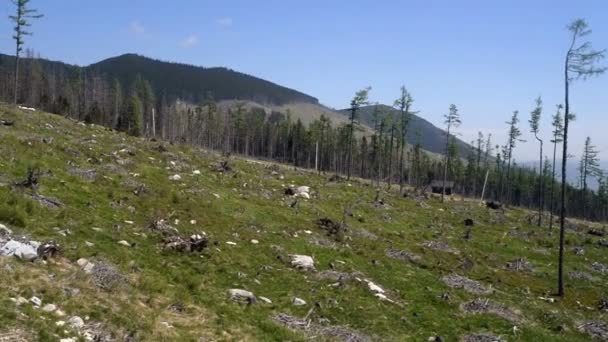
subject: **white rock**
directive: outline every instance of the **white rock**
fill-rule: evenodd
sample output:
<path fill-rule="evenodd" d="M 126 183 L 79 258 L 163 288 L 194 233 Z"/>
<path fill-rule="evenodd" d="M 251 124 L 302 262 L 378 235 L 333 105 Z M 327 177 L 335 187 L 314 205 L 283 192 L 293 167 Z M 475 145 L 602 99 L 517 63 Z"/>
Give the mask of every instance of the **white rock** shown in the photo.
<path fill-rule="evenodd" d="M 55 311 L 54 314 L 58 317 L 64 317 L 66 315 L 65 312 L 59 309 Z"/>
<path fill-rule="evenodd" d="M 296 297 L 294 297 L 292 301 L 292 304 L 296 306 L 301 306 L 306 305 L 306 301 L 303 300 L 303 299 Z"/>
<path fill-rule="evenodd" d="M 170 163 L 172 166 L 176 166 L 176 162 L 174 161 L 170 161 Z"/>
<path fill-rule="evenodd" d="M 20 109 L 30 111 L 36 111 L 36 109 L 31 107 L 19 106 L 17 107 Z"/>
<path fill-rule="evenodd" d="M 257 244 L 260 242 L 258 240 L 254 239 L 252 239 L 251 242 L 253 244 Z"/>
<path fill-rule="evenodd" d="M 46 304 L 42 309 L 42 311 L 50 313 L 55 311 L 57 310 L 57 306 L 54 304 Z"/>
<path fill-rule="evenodd" d="M 17 297 L 16 302 L 16 303 L 18 306 L 21 305 L 28 303 L 28 300 L 26 298 L 22 297 Z"/>
<path fill-rule="evenodd" d="M 220 195 L 215 193 L 213 193 L 213 196 L 219 199 L 220 197 Z"/>
<path fill-rule="evenodd" d="M 296 190 L 297 193 L 309 193 L 310 191 L 310 187 L 308 186 L 299 186 Z"/>
<path fill-rule="evenodd" d="M 309 235 L 312 234 L 312 231 L 308 230 L 305 230 L 304 233 Z"/>
<path fill-rule="evenodd" d="M 269 298 L 261 296 L 258 298 L 263 302 L 267 304 L 272 304 L 272 302 Z"/>
<path fill-rule="evenodd" d="M 179 225 L 180 221 L 179 219 L 175 219 L 174 222 L 175 225 Z"/>
<path fill-rule="evenodd" d="M 164 326 L 168 329 L 173 328 L 173 327 L 170 323 L 165 321 L 161 321 L 160 324 Z"/>
<path fill-rule="evenodd" d="M 118 243 L 119 244 L 127 247 L 131 247 L 131 244 L 128 242 L 124 240 L 120 240 Z"/>
<path fill-rule="evenodd" d="M 312 257 L 304 255 L 291 255 L 291 265 L 299 269 L 310 270 L 314 269 L 314 261 Z"/>
<path fill-rule="evenodd" d="M 61 327 L 65 326 L 66 322 L 64 321 L 59 321 L 55 322 L 55 324 L 57 327 Z"/>
<path fill-rule="evenodd" d="M 193 173 L 193 175 L 201 175 L 201 171 L 199 170 L 194 170 Z"/>
<path fill-rule="evenodd" d="M 30 304 L 31 302 L 34 306 L 38 307 L 42 305 L 42 300 L 39 298 L 35 296 L 31 297 L 29 300 Z"/>
<path fill-rule="evenodd" d="M 177 181 L 181 180 L 181 176 L 177 174 L 171 176 L 170 175 L 169 180 L 175 181 Z"/>
<path fill-rule="evenodd" d="M 384 293 L 385 291 L 381 287 L 374 283 L 368 280 L 366 280 L 368 286 L 371 291 L 377 293 Z"/>
<path fill-rule="evenodd" d="M 0 248 L 0 255 L 5 256 L 14 256 L 18 258 L 23 260 L 30 261 L 34 260 L 38 257 L 36 248 L 30 244 L 28 244 L 13 240 L 9 241 Z"/>
<path fill-rule="evenodd" d="M 236 243 L 231 241 L 227 241 L 226 244 L 236 246 L 234 245 L 238 245 Z"/>
<path fill-rule="evenodd" d="M 134 221 L 126 220 L 123 222 L 130 225 L 133 225 L 134 223 Z"/>
<path fill-rule="evenodd" d="M 310 199 L 310 197 L 309 193 L 300 193 L 298 194 L 296 195 L 298 196 L 306 199 Z"/>
<path fill-rule="evenodd" d="M 82 268 L 83 268 L 90 262 L 85 258 L 81 258 L 76 261 L 77 265 L 81 267 Z"/>
<path fill-rule="evenodd" d="M 190 224 L 193 225 L 197 224 L 197 221 L 195 220 L 190 220 Z"/>
<path fill-rule="evenodd" d="M 4 224 L 0 224 L 0 236 L 8 236 L 12 235 L 12 231 L 6 226 Z"/>
<path fill-rule="evenodd" d="M 256 298 L 252 292 L 246 290 L 240 289 L 231 289 L 229 290 L 230 298 L 231 300 L 241 302 L 251 303 L 255 303 L 256 299 Z"/>
<path fill-rule="evenodd" d="M 88 241 L 85 241 L 85 245 L 89 247 L 93 247 L 94 245 L 94 244 Z"/>
<path fill-rule="evenodd" d="M 78 316 L 73 316 L 68 319 L 70 326 L 75 329 L 79 329 L 83 327 L 84 327 L 85 323 L 84 323 L 83 319 Z"/>
<path fill-rule="evenodd" d="M 58 341 L 62 342 L 76 342 L 77 340 L 73 338 L 69 337 L 71 338 L 63 338 Z"/>

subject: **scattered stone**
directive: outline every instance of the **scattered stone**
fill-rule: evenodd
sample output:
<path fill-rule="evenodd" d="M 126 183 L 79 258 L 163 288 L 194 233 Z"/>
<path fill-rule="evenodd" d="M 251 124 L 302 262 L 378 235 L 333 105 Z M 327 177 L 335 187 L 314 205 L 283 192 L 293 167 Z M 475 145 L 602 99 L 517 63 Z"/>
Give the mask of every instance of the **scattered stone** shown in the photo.
<path fill-rule="evenodd" d="M 252 239 L 251 242 L 253 244 L 257 244 L 255 245 L 259 244 L 259 241 L 255 239 Z"/>
<path fill-rule="evenodd" d="M 181 237 L 176 235 L 166 237 L 163 242 L 164 242 L 163 249 L 168 250 L 172 250 L 182 252 L 200 252 L 204 250 L 208 245 L 208 239 L 206 235 L 197 234 L 193 234 L 187 239 Z"/>
<path fill-rule="evenodd" d="M 580 247 L 576 246 L 578 247 L 573 247 L 573 249 L 572 250 L 575 255 L 581 256 L 585 254 L 585 250 L 584 247 Z"/>
<path fill-rule="evenodd" d="M 534 268 L 534 266 L 524 258 L 518 258 L 506 264 L 506 268 L 509 270 L 518 272 L 525 271 L 532 271 Z"/>
<path fill-rule="evenodd" d="M 461 304 L 460 309 L 467 313 L 478 314 L 493 314 L 498 316 L 509 321 L 516 322 L 520 321 L 520 316 L 512 310 L 500 304 L 494 303 L 486 299 L 479 298 L 470 302 Z"/>
<path fill-rule="evenodd" d="M 57 327 L 61 327 L 65 326 L 66 322 L 64 321 L 59 321 L 55 322 L 55 324 Z"/>
<path fill-rule="evenodd" d="M 595 279 L 593 276 L 588 273 L 580 271 L 572 271 L 568 273 L 569 276 L 574 279 L 579 279 L 589 281 L 594 281 Z"/>
<path fill-rule="evenodd" d="M 593 262 L 591 265 L 591 267 L 594 271 L 605 274 L 608 274 L 608 266 L 604 264 L 597 262 Z"/>
<path fill-rule="evenodd" d="M 608 248 L 608 240 L 604 239 L 600 239 L 598 242 L 598 245 L 601 247 Z"/>
<path fill-rule="evenodd" d="M 256 302 L 256 298 L 252 292 L 246 290 L 240 289 L 230 289 L 229 291 L 230 299 L 237 302 L 248 304 L 255 304 Z"/>
<path fill-rule="evenodd" d="M 304 255 L 290 255 L 291 259 L 291 265 L 296 268 L 302 270 L 313 270 L 315 269 L 314 265 L 314 261 L 312 257 Z"/>
<path fill-rule="evenodd" d="M 422 244 L 425 247 L 436 250 L 454 254 L 459 254 L 459 251 L 451 247 L 446 243 L 441 241 L 428 241 Z"/>
<path fill-rule="evenodd" d="M 476 333 L 478 334 L 474 334 L 466 335 L 461 338 L 461 342 L 504 342 L 507 341 L 503 339 L 499 336 L 495 336 L 491 334 L 485 333 Z"/>
<path fill-rule="evenodd" d="M 233 246 L 235 246 L 238 244 L 236 243 L 231 241 L 227 241 L 226 244 Z"/>
<path fill-rule="evenodd" d="M 414 264 L 418 264 L 421 262 L 422 258 L 419 256 L 409 252 L 395 249 L 391 248 L 388 248 L 385 253 L 388 257 L 403 261 L 409 262 Z"/>
<path fill-rule="evenodd" d="M 84 320 L 81 317 L 77 316 L 71 316 L 68 321 L 71 327 L 77 330 L 79 330 L 85 326 Z"/>
<path fill-rule="evenodd" d="M 292 301 L 292 304 L 296 306 L 302 306 L 308 304 L 303 299 L 296 297 L 294 297 Z"/>
<path fill-rule="evenodd" d="M 340 326 L 324 325 L 314 323 L 310 320 L 306 319 L 302 319 L 282 313 L 281 313 L 271 319 L 279 324 L 291 330 L 301 332 L 307 336 L 310 340 L 332 340 L 348 342 L 371 342 L 372 339 L 354 330 Z"/>
<path fill-rule="evenodd" d="M 57 310 L 57 306 L 54 304 L 46 304 L 42 309 L 42 311 L 49 313 L 53 312 Z"/>
<path fill-rule="evenodd" d="M 12 235 L 12 231 L 6 226 L 4 224 L 0 224 L 0 238 L 4 237 L 8 237 Z"/>
<path fill-rule="evenodd" d="M 94 284 L 98 287 L 105 290 L 112 290 L 127 283 L 126 277 L 122 275 L 118 269 L 114 266 L 108 263 L 104 262 L 96 262 L 92 268 L 90 273 L 92 277 Z"/>
<path fill-rule="evenodd" d="M 608 324 L 604 322 L 600 321 L 588 321 L 578 326 L 578 330 L 591 336 L 596 339 L 605 341 L 608 340 Z"/>
<path fill-rule="evenodd" d="M 128 242 L 125 240 L 121 240 L 117 243 L 119 244 L 127 247 L 131 247 L 132 245 Z"/>
<path fill-rule="evenodd" d="M 42 304 L 42 300 L 39 298 L 35 296 L 34 296 L 29 299 L 29 302 L 36 307 L 40 307 Z"/>
<path fill-rule="evenodd" d="M 258 297 L 261 301 L 267 304 L 272 304 L 272 302 L 269 298 L 261 296 L 259 297 Z"/>
<path fill-rule="evenodd" d="M 442 281 L 447 285 L 454 288 L 463 289 L 468 292 L 475 294 L 487 294 L 491 292 L 491 290 L 487 288 L 479 282 L 470 279 L 456 274 L 450 274 L 442 278 Z"/>
<path fill-rule="evenodd" d="M 84 273 L 90 274 L 92 271 L 95 265 L 95 264 L 84 258 L 81 258 L 77 260 L 77 264 L 86 272 Z"/>
<path fill-rule="evenodd" d="M 171 176 L 170 175 L 169 180 L 175 181 L 179 181 L 181 180 L 181 176 L 178 174 L 176 174 Z"/>
<path fill-rule="evenodd" d="M 85 245 L 88 247 L 93 247 L 94 245 L 94 244 L 88 241 L 85 241 Z"/>
<path fill-rule="evenodd" d="M 97 174 L 96 170 L 92 169 L 71 169 L 67 172 L 73 176 L 78 177 L 85 180 L 90 182 L 95 180 L 97 176 Z"/>
<path fill-rule="evenodd" d="M 199 170 L 194 170 L 193 173 L 193 175 L 201 175 L 201 171 Z"/>
<path fill-rule="evenodd" d="M 33 241 L 26 243 L 14 240 L 10 240 L 3 245 L 0 249 L 0 256 L 14 256 L 21 260 L 30 261 L 34 261 L 38 256 L 37 249 L 39 245 L 37 242 Z"/>

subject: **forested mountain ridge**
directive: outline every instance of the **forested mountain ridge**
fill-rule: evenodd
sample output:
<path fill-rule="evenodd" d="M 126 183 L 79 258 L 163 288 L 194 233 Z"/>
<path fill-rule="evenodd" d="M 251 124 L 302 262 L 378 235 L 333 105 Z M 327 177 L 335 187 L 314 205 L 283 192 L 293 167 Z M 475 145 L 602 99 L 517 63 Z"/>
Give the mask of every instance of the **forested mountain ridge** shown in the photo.
<path fill-rule="evenodd" d="M 289 88 L 281 86 L 272 82 L 223 67 L 216 67 L 208 68 L 178 63 L 161 61 L 135 54 L 124 54 L 83 67 L 37 58 L 45 71 L 51 68 L 62 68 L 65 72 L 75 73 L 80 72 L 97 75 L 103 75 L 111 79 L 118 79 L 122 85 L 130 85 L 135 81 L 138 75 L 150 82 L 151 86 L 158 98 L 165 96 L 168 102 L 179 99 L 195 103 L 206 101 L 208 96 L 212 96 L 217 100 L 237 99 L 254 101 L 263 104 L 270 104 L 281 105 L 294 102 L 313 103 L 319 103 L 316 98 Z M 7 68 L 11 70 L 14 63 L 14 56 L 0 54 L 0 68 Z"/>
<path fill-rule="evenodd" d="M 411 145 L 420 144 L 423 149 L 430 152 L 442 154 L 445 153 L 445 131 L 439 128 L 423 118 L 415 114 L 410 114 L 410 118 L 407 137 L 407 143 Z M 374 111 L 377 110 L 379 121 L 391 114 L 396 121 L 401 115 L 398 109 L 385 105 L 371 105 L 362 107 L 358 111 L 359 121 L 364 124 L 370 127 L 374 127 Z M 465 158 L 471 150 L 471 146 L 456 137 L 455 141 L 460 156 Z M 339 112 L 346 116 L 350 116 L 350 109 L 342 109 Z"/>
<path fill-rule="evenodd" d="M 164 95 L 172 99 L 178 98 L 194 103 L 206 101 L 208 94 L 212 94 L 215 100 L 225 100 L 232 99 L 249 100 L 263 104 L 273 104 L 280 105 L 293 102 L 318 103 L 316 98 L 292 89 L 249 75 L 223 67 L 217 67 L 207 68 L 179 63 L 161 61 L 135 54 L 125 54 L 90 65 L 86 69 L 99 74 L 105 74 L 113 78 L 120 80 L 122 84 L 131 84 L 139 74 L 150 82 L 157 95 Z"/>

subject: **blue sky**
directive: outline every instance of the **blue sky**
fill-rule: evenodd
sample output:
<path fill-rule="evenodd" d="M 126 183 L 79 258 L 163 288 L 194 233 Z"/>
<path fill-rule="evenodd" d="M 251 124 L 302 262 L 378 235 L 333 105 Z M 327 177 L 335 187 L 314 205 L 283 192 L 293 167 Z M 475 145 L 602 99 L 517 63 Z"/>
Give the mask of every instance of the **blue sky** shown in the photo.
<path fill-rule="evenodd" d="M 545 103 L 543 134 L 548 141 L 550 118 L 557 103 L 562 103 L 562 67 L 568 36 L 565 26 L 576 17 L 586 18 L 594 32 L 590 38 L 596 48 L 608 48 L 608 2 L 601 0 L 567 1 L 506 1 L 373 1 L 369 0 L 299 1 L 272 0 L 246 1 L 204 1 L 109 0 L 99 1 L 67 0 L 32 0 L 32 5 L 46 15 L 31 28 L 35 33 L 26 44 L 48 58 L 84 65 L 127 52 L 134 52 L 161 59 L 205 66 L 225 66 L 279 83 L 318 97 L 323 104 L 337 108 L 345 107 L 356 90 L 371 85 L 371 100 L 390 104 L 397 97 L 400 85 L 405 84 L 416 99 L 415 108 L 425 118 L 439 126 L 451 102 L 459 107 L 463 122 L 459 130 L 466 141 L 471 141 L 479 130 L 493 133 L 497 143 L 504 144 L 507 121 L 513 110 L 520 110 L 522 128 L 528 141 L 519 147 L 515 157 L 521 160 L 534 159 L 536 146 L 529 132 L 527 121 L 536 96 L 542 96 Z M 604 158 L 608 159 L 608 75 L 575 85 L 572 90 L 572 106 L 579 118 L 572 128 L 572 154 L 578 154 L 587 135 L 591 136 Z M 12 53 L 14 48 L 8 20 L 0 20 L 0 52 Z M 0 0 L 0 15 L 3 19 L 14 10 L 8 0 Z"/>

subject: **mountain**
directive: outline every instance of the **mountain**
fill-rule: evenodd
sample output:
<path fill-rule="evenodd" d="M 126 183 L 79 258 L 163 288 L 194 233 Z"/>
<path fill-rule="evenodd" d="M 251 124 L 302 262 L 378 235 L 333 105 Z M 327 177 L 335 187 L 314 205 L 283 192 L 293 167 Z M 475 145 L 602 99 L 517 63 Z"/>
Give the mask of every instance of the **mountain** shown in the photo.
<path fill-rule="evenodd" d="M 417 115 L 412 114 L 410 120 L 407 137 L 407 142 L 412 145 L 419 143 L 424 150 L 435 153 L 443 154 L 445 151 L 445 138 L 446 132 L 424 119 Z M 374 127 L 373 114 L 376 107 L 375 105 L 361 107 L 357 113 L 359 120 L 364 124 L 370 127 Z M 397 119 L 400 118 L 400 111 L 394 108 L 386 105 L 377 105 L 380 115 L 380 119 L 391 114 Z M 456 144 L 461 157 L 466 157 L 470 150 L 471 146 L 456 137 Z M 338 112 L 350 118 L 350 109 L 343 109 Z"/>
<path fill-rule="evenodd" d="M 75 89 L 70 94 L 76 96 L 82 75 L 86 75 L 90 86 L 95 83 L 94 77 L 100 76 L 108 80 L 118 79 L 122 85 L 123 91 L 128 92 L 138 76 L 148 81 L 156 96 L 157 101 L 165 100 L 169 103 L 179 99 L 193 105 L 204 102 L 210 94 L 225 108 L 237 100 L 244 102 L 250 107 L 261 107 L 268 113 L 275 111 L 285 113 L 289 111 L 294 119 L 299 119 L 306 125 L 323 115 L 330 118 L 335 126 L 348 123 L 348 110 L 337 111 L 320 104 L 317 98 L 272 82 L 223 67 L 208 68 L 178 63 L 162 61 L 134 54 L 125 54 L 82 67 L 44 59 L 36 59 L 45 73 L 52 74 L 59 86 L 54 87 Z M 419 116 L 413 115 L 408 136 L 408 144 L 420 142 L 422 149 L 435 153 L 443 153 L 445 149 L 445 132 Z M 369 134 L 372 123 L 373 105 L 361 108 L 359 115 L 364 127 L 365 134 Z M 12 73 L 15 57 L 0 54 L 0 76 Z M 28 89 L 34 85 L 28 83 L 28 71 L 31 67 L 31 59 L 24 58 L 21 65 L 23 76 L 24 88 Z M 467 156 L 469 146 L 457 138 L 458 147 L 461 157 Z M 398 110 L 388 106 L 380 106 L 384 113 L 398 115 Z M 89 96 L 95 91 L 88 91 Z M 5 80 L 11 77 L 0 77 Z"/>
<path fill-rule="evenodd" d="M 259 103 L 280 105 L 297 102 L 317 104 L 318 100 L 313 97 L 289 88 L 246 74 L 222 67 L 207 68 L 184 64 L 161 61 L 134 54 L 127 54 L 104 60 L 86 67 L 87 71 L 99 74 L 104 74 L 120 80 L 122 84 L 130 85 L 139 74 L 150 82 L 157 95 L 165 95 L 171 99 L 175 98 L 195 102 L 203 102 L 209 92 L 217 100 L 228 100 L 232 99 L 249 100 Z"/>

